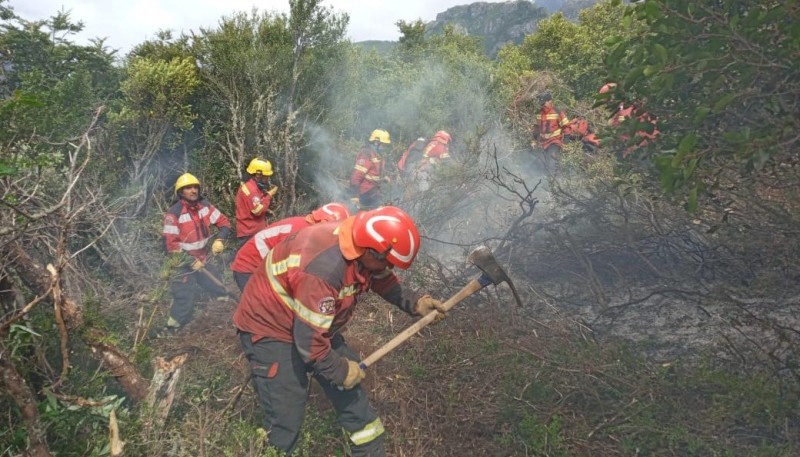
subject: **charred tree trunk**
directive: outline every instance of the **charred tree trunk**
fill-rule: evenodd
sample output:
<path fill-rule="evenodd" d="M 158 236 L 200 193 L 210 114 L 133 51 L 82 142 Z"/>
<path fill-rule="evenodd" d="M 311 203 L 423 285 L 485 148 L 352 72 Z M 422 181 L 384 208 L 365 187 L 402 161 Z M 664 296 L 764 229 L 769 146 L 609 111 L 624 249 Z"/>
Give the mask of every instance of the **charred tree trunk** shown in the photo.
<path fill-rule="evenodd" d="M 185 353 L 177 356 L 168 361 L 158 356 L 155 362 L 155 370 L 147 396 L 146 403 L 150 408 L 152 420 L 147 425 L 152 428 L 157 429 L 163 426 L 169 413 L 174 399 L 175 391 L 180 375 L 182 368 L 189 355 Z"/>
<path fill-rule="evenodd" d="M 117 379 L 128 396 L 133 400 L 137 402 L 144 398 L 147 392 L 148 382 L 141 376 L 136 368 L 124 353 L 112 345 L 108 344 L 100 331 L 96 329 L 89 329 L 82 333 L 84 341 L 92 350 L 95 357 L 106 365 Z M 52 283 L 53 277 L 49 271 L 30 256 L 19 245 L 14 244 L 10 245 L 10 258 L 15 270 L 23 282 L 38 296 L 52 292 Z M 73 299 L 62 290 L 57 303 L 61 304 L 60 313 L 66 326 L 65 330 L 73 330 L 82 326 L 83 322 L 81 309 Z"/>
<path fill-rule="evenodd" d="M 34 457 L 51 457 L 45 438 L 44 428 L 40 420 L 37 408 L 37 402 L 31 390 L 16 368 L 5 349 L 0 354 L 0 379 L 5 390 L 18 406 L 22 419 L 26 426 L 29 444 L 27 455 Z"/>
<path fill-rule="evenodd" d="M 95 358 L 102 361 L 119 383 L 127 395 L 135 402 L 142 400 L 147 394 L 148 383 L 146 379 L 141 376 L 136 368 L 127 357 L 118 349 L 112 345 L 104 342 L 103 334 L 95 329 L 92 329 L 84 333 L 84 342 L 90 347 Z"/>

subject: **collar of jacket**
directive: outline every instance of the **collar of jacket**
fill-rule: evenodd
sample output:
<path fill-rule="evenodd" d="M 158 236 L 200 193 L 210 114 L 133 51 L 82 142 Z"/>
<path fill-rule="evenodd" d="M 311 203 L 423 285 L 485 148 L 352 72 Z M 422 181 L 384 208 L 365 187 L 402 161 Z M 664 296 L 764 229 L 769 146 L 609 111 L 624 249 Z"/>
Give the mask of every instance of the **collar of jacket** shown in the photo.
<path fill-rule="evenodd" d="M 182 204 L 187 210 L 191 211 L 196 212 L 199 210 L 201 198 L 198 195 L 198 199 L 194 202 L 191 202 L 180 196 L 180 200 Z"/>
<path fill-rule="evenodd" d="M 351 216 L 346 219 L 337 227 L 339 247 L 345 259 L 352 261 L 363 255 L 367 249 L 359 247 L 354 244 L 352 232 L 355 216 Z"/>

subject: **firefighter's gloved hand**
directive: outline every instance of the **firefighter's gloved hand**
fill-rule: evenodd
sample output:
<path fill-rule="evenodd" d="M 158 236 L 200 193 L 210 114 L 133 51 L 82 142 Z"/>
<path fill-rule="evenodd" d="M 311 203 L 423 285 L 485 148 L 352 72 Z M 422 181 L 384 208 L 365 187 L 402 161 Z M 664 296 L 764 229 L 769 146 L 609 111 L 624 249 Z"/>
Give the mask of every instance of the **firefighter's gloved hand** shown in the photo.
<path fill-rule="evenodd" d="M 446 311 L 441 300 L 437 300 L 426 294 L 419 298 L 415 307 L 415 313 L 420 316 L 425 316 L 434 310 L 439 312 L 434 321 L 434 323 L 440 321 L 446 317 Z"/>
<path fill-rule="evenodd" d="M 191 269 L 194 271 L 197 271 L 203 268 L 204 267 L 204 263 L 203 262 L 199 260 L 195 260 L 191 265 Z"/>
<path fill-rule="evenodd" d="M 274 197 L 278 190 L 278 186 L 274 185 L 266 192 L 272 197 Z"/>
<path fill-rule="evenodd" d="M 538 144 L 536 140 L 532 140 L 530 143 L 530 145 L 532 149 L 536 149 L 538 148 Z"/>
<path fill-rule="evenodd" d="M 354 197 L 349 199 L 352 206 L 356 208 L 360 208 L 360 198 L 358 197 Z"/>
<path fill-rule="evenodd" d="M 221 254 L 224 250 L 224 244 L 222 240 L 218 238 L 213 241 L 211 248 L 212 254 L 216 255 Z"/>
<path fill-rule="evenodd" d="M 345 379 L 342 385 L 342 387 L 346 390 L 352 389 L 357 385 L 365 378 L 366 374 L 363 369 L 359 366 L 359 363 L 353 360 L 347 359 L 348 371 Z"/>

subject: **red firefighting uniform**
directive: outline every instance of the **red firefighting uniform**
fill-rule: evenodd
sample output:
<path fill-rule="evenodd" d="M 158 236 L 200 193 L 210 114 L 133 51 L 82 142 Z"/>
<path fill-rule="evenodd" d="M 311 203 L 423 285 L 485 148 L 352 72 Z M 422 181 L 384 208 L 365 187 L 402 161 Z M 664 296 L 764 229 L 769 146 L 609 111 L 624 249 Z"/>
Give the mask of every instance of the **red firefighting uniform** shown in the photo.
<path fill-rule="evenodd" d="M 236 230 L 237 237 L 241 240 L 246 239 L 250 237 L 267 226 L 267 214 L 271 201 L 271 195 L 265 190 L 259 189 L 258 184 L 252 177 L 247 182 L 243 182 L 237 192 L 235 204 Z"/>
<path fill-rule="evenodd" d="M 203 198 L 193 205 L 182 198 L 167 211 L 164 217 L 163 236 L 168 254 L 178 253 L 182 251 L 205 263 L 208 256 L 206 248 L 212 238 L 210 227 L 214 225 L 219 230 L 218 238 L 225 239 L 230 235 L 230 223 L 224 214 Z M 184 266 L 181 272 L 169 282 L 173 300 L 169 316 L 182 326 L 191 321 L 194 310 L 194 298 L 198 285 L 215 295 L 222 296 L 228 294 L 223 288 L 209 280 L 203 273 L 195 272 L 188 266 Z M 207 264 L 206 269 L 213 274 L 220 277 L 213 267 Z"/>
<path fill-rule="evenodd" d="M 262 263 L 268 252 L 281 241 L 293 233 L 312 224 L 307 217 L 297 216 L 283 219 L 271 224 L 251 237 L 237 252 L 231 267 L 238 286 L 242 290 L 251 275 Z"/>
<path fill-rule="evenodd" d="M 421 168 L 427 167 L 438 163 L 450 157 L 449 152 L 449 146 L 441 142 L 434 138 L 428 144 L 423 151 L 423 159 L 419 166 Z"/>
<path fill-rule="evenodd" d="M 426 146 L 424 138 L 418 138 L 412 142 L 402 155 L 400 160 L 397 163 L 397 168 L 404 176 L 407 174 L 412 172 L 422 157 L 421 153 Z"/>
<path fill-rule="evenodd" d="M 559 112 L 553 107 L 542 107 L 536 118 L 537 122 L 534 134 L 537 139 L 540 143 L 540 147 L 550 153 L 552 150 L 551 146 L 555 146 L 559 151 L 563 146 L 563 139 L 564 135 L 571 134 L 570 121 L 563 112 Z"/>
<path fill-rule="evenodd" d="M 358 152 L 353 172 L 351 176 L 350 185 L 354 196 L 358 196 L 360 200 L 360 204 L 362 209 L 374 208 L 380 205 L 381 199 L 380 182 L 384 172 L 384 161 L 381 155 L 374 149 L 370 146 L 365 146 Z"/>
<path fill-rule="evenodd" d="M 352 319 L 358 296 L 371 289 L 410 315 L 420 294 L 402 286 L 390 269 L 377 276 L 362 268 L 357 260 L 366 250 L 353 245 L 352 228 L 355 216 L 345 220 L 318 224 L 296 232 L 273 248 L 248 282 L 233 317 L 246 355 L 251 364 L 252 378 L 265 412 L 265 427 L 269 432 L 269 443 L 291 453 L 297 443 L 307 394 L 307 371 L 311 370 L 333 403 L 340 423 L 348 431 L 353 446 L 351 455 L 383 455 L 381 421 L 370 407 L 364 391 L 360 385 L 350 390 L 338 390 L 335 386 L 343 384 L 348 370 L 347 359 L 356 356 L 346 346 L 339 332 Z"/>

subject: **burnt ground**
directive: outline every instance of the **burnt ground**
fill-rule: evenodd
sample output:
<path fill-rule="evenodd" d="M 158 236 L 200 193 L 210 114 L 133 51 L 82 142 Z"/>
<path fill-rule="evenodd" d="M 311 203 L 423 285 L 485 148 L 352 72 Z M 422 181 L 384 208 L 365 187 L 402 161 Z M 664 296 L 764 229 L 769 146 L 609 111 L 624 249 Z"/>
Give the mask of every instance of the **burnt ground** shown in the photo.
<path fill-rule="evenodd" d="M 779 302 L 740 300 L 738 312 L 732 313 L 730 303 L 671 289 L 617 290 L 603 307 L 593 302 L 579 283 L 570 288 L 554 283 L 528 283 L 514 277 L 526 308 L 517 308 L 506 286 L 490 287 L 456 306 L 442 323 L 428 327 L 369 368 L 364 384 L 387 429 L 387 450 L 390 456 L 495 456 L 548 455 L 548 450 L 569 449 L 571 455 L 625 455 L 611 426 L 633 411 L 655 409 L 666 403 L 700 401 L 687 394 L 658 392 L 657 380 L 671 370 L 688 368 L 693 361 L 709 356 L 734 362 L 749 348 L 764 352 L 766 347 L 753 348 L 752 339 L 770 330 L 766 320 L 778 319 L 789 328 L 800 328 L 797 298 Z M 194 321 L 175 338 L 151 341 L 156 354 L 190 353 L 171 420 L 189 434 L 223 432 L 232 419 L 258 424 L 261 419 L 255 396 L 246 381 L 248 370 L 230 319 L 235 303 L 212 301 L 199 309 Z M 365 357 L 414 321 L 373 294 L 368 294 L 344 335 L 349 345 Z M 313 439 L 309 456 L 342 456 L 344 439 L 333 423 L 331 405 L 313 382 L 308 413 L 322 420 L 307 420 Z M 784 338 L 772 337 L 773 353 L 784 359 L 794 351 Z M 559 446 L 535 450 L 533 443 L 559 438 Z M 461 284 L 438 289 L 442 299 L 452 294 Z M 546 435 L 554 420 L 564 422 L 551 438 Z M 617 344 L 632 348 L 633 352 L 617 353 Z M 192 416 L 202 409 L 204 420 L 199 422 Z M 710 426 L 708 433 L 721 433 Z M 777 442 L 786 438 L 769 436 Z"/>

